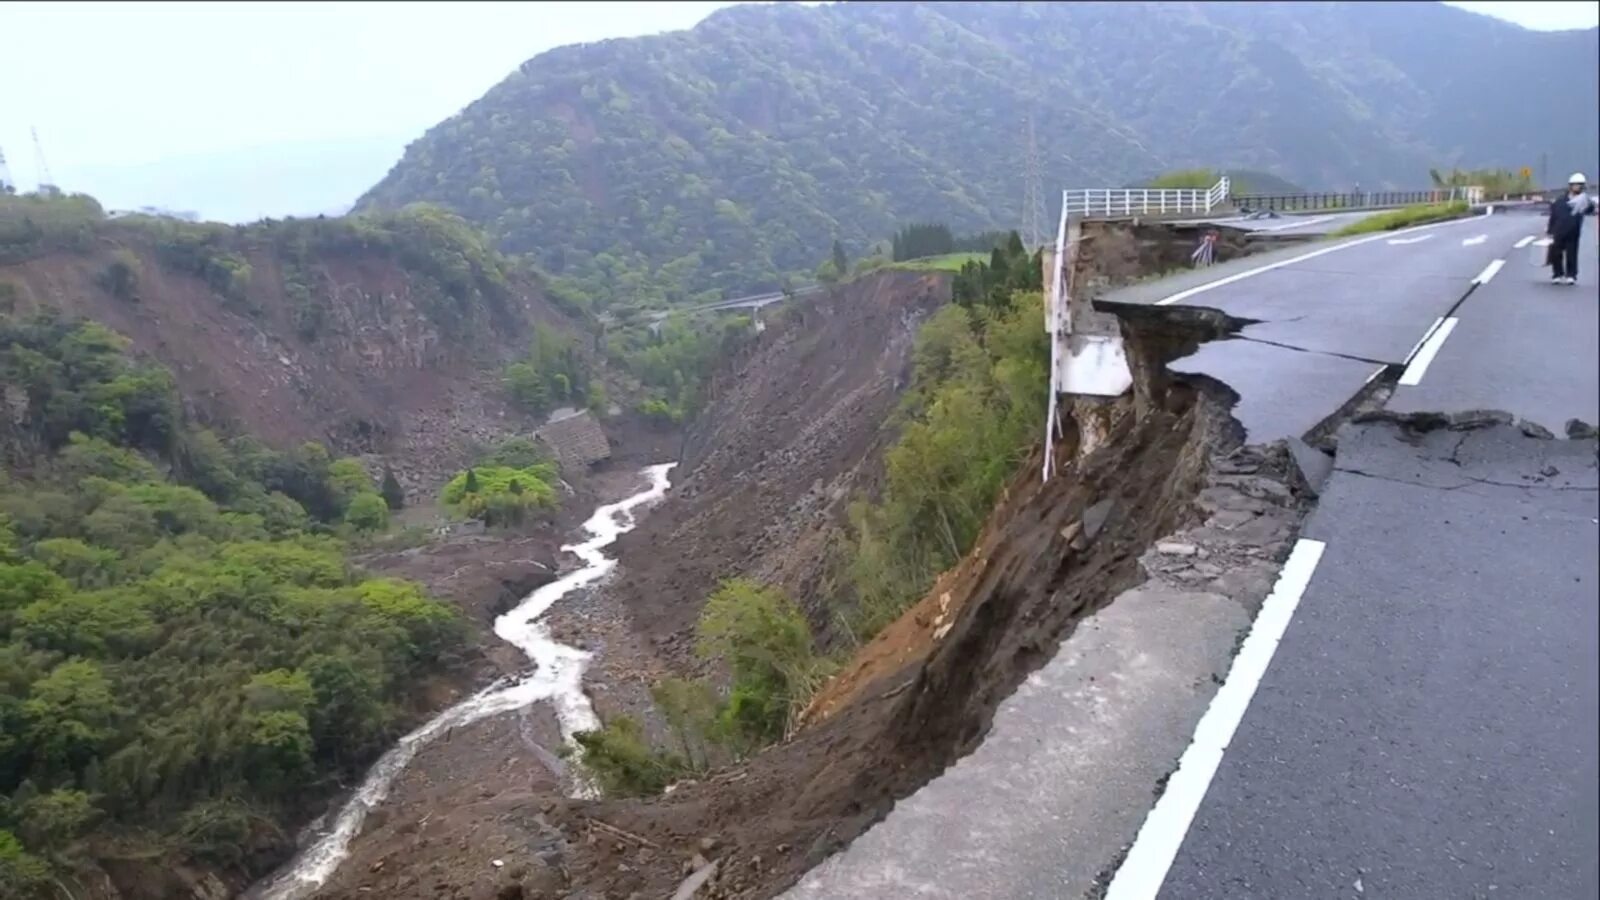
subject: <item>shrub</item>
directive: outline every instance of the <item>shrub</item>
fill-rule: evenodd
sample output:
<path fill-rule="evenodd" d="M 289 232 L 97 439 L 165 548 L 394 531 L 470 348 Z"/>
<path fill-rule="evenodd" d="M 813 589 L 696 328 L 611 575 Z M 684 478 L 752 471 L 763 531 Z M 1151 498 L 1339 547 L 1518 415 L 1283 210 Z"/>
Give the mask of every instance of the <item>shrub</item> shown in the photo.
<path fill-rule="evenodd" d="M 1393 230 L 1405 227 L 1464 216 L 1470 211 L 1466 201 L 1455 201 L 1447 203 L 1418 204 L 1369 216 L 1347 225 L 1335 232 L 1332 236 L 1345 236 Z"/>
<path fill-rule="evenodd" d="M 554 468 L 546 463 L 519 469 L 506 466 L 485 466 L 468 469 L 447 483 L 440 496 L 441 503 L 458 514 L 480 520 L 491 526 L 510 526 L 520 524 L 539 512 L 555 508 L 558 504 L 554 484 L 556 477 Z"/>
<path fill-rule="evenodd" d="M 823 669 L 813 652 L 811 632 L 805 618 L 782 592 L 747 579 L 737 578 L 725 581 L 708 599 L 698 624 L 698 652 L 704 657 L 725 659 L 734 679 L 729 701 L 721 715 L 723 725 L 753 740 L 770 741 L 782 737 L 791 712 L 800 709 L 820 682 Z"/>
<path fill-rule="evenodd" d="M 388 527 L 390 507 L 379 494 L 368 491 L 357 494 L 350 502 L 345 515 L 345 522 L 360 532 L 378 532 Z"/>
<path fill-rule="evenodd" d="M 112 260 L 96 279 L 97 283 L 114 297 L 127 301 L 137 301 L 140 265 L 137 257 L 126 249 L 120 249 L 114 252 Z"/>
<path fill-rule="evenodd" d="M 682 757 L 650 748 L 639 722 L 627 716 L 618 716 L 596 731 L 578 733 L 574 737 L 582 751 L 582 762 L 596 777 L 602 789 L 608 794 L 624 796 L 644 796 L 657 794 L 692 769 Z"/>

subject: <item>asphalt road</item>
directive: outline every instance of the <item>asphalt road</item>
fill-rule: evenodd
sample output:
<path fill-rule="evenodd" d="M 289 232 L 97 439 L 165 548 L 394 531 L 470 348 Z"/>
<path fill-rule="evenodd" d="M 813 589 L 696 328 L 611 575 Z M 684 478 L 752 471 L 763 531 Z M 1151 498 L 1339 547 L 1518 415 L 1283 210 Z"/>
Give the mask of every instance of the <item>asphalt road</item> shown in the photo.
<path fill-rule="evenodd" d="M 1451 312 L 1495 260 L 1505 258 L 1515 242 L 1541 225 L 1532 214 L 1505 212 L 1419 228 L 1277 250 L 1169 279 L 1110 292 L 1104 299 L 1111 302 L 1206 306 L 1252 322 L 1235 340 L 1206 344 L 1195 355 L 1172 364 L 1173 370 L 1207 375 L 1232 386 L 1244 398 L 1235 412 L 1252 443 L 1302 435 L 1338 408 L 1326 401 L 1353 397 L 1381 366 L 1403 364 L 1437 320 Z M 1266 348 L 1240 349 L 1240 342 L 1256 342 Z"/>
<path fill-rule="evenodd" d="M 1507 424 L 1468 432 L 1434 431 L 1416 445 L 1388 423 L 1353 426 L 1341 433 L 1337 467 L 1304 534 L 1327 545 L 1298 609 L 1214 777 L 1158 896 L 1175 900 L 1218 898 L 1593 898 L 1600 889 L 1596 850 L 1600 840 L 1598 593 L 1600 566 L 1595 443 L 1534 439 Z"/>
<path fill-rule="evenodd" d="M 1600 419 L 1600 258 L 1592 233 L 1580 244 L 1580 285 L 1571 286 L 1550 285 L 1548 269 L 1531 266 L 1527 248 L 1511 249 L 1506 265 L 1492 281 L 1474 291 L 1451 318 L 1457 319 L 1415 385 L 1400 384 L 1388 406 L 1396 411 L 1507 409 L 1561 435 L 1569 418 L 1595 425 Z M 1539 222 L 1530 222 L 1529 236 L 1537 233 Z"/>
<path fill-rule="evenodd" d="M 1424 267 L 1452 280 L 1475 263 L 1466 250 L 1491 251 L 1495 259 L 1410 356 L 1388 411 L 1454 414 L 1456 425 L 1419 434 L 1383 420 L 1341 428 L 1335 468 L 1301 537 L 1322 552 L 1258 670 L 1240 652 L 1219 696 L 1242 697 L 1235 733 L 1216 729 L 1211 707 L 1114 881 L 1109 900 L 1240 898 L 1592 898 L 1600 896 L 1600 480 L 1595 439 L 1552 439 L 1527 423 L 1561 434 L 1569 417 L 1595 422 L 1600 308 L 1594 241 L 1583 244 L 1585 280 L 1577 287 L 1552 286 L 1516 244 L 1543 230 L 1538 216 L 1510 216 L 1481 244 L 1434 244 L 1435 259 L 1405 263 L 1405 273 Z M 1415 294 L 1399 307 L 1410 317 L 1425 310 Z M 1501 410 L 1498 422 L 1473 410 Z"/>
<path fill-rule="evenodd" d="M 1191 220 L 1196 224 L 1204 223 L 1225 225 L 1251 231 L 1291 235 L 1315 235 L 1332 233 L 1352 223 L 1386 211 L 1381 209 L 1344 212 L 1282 213 L 1276 218 L 1255 218 L 1236 216 Z"/>
<path fill-rule="evenodd" d="M 1600 488 L 1595 441 L 1532 438 L 1514 423 L 1413 435 L 1385 421 L 1341 428 L 1336 466 L 1301 536 L 1322 553 L 1279 569 L 1272 557 L 1217 591 L 1175 591 L 1151 581 L 1085 621 L 1046 665 L 1000 707 L 985 743 L 796 885 L 790 898 L 1089 898 L 1152 900 L 1348 898 L 1565 900 L 1600 896 L 1595 848 L 1600 840 L 1600 603 Z M 1537 215 L 1502 214 L 1370 239 L 1289 248 L 1117 292 L 1112 301 L 1210 306 L 1258 321 L 1239 338 L 1210 344 L 1173 367 L 1207 373 L 1233 387 L 1251 442 L 1300 434 L 1330 415 L 1384 366 L 1407 371 L 1393 406 L 1447 412 L 1495 405 L 1541 425 L 1593 408 L 1598 265 L 1589 246 L 1582 287 L 1540 285 L 1516 242 L 1543 229 Z M 1273 544 L 1259 511 L 1223 510 L 1229 540 Z M 1448 318 L 1457 323 L 1424 349 Z"/>

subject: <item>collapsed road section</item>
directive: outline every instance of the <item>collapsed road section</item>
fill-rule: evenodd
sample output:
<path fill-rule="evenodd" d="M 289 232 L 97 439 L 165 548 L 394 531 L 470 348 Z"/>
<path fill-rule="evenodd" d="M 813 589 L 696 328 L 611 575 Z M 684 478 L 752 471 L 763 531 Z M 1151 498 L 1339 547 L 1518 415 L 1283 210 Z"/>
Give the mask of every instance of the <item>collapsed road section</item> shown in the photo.
<path fill-rule="evenodd" d="M 1323 548 L 1295 615 L 1259 685 L 1206 789 L 1184 771 L 1208 768 L 1187 752 L 1168 789 L 1177 802 L 1179 779 L 1191 780 L 1188 834 L 1156 809 L 1111 892 L 1111 898 L 1343 896 L 1420 897 L 1593 897 L 1600 884 L 1596 859 L 1600 686 L 1597 533 L 1597 449 L 1593 429 L 1578 422 L 1568 440 L 1500 411 L 1448 415 L 1367 414 L 1339 431 L 1337 461 L 1301 541 Z M 1164 885 L 1158 872 L 1175 851 Z"/>
<path fill-rule="evenodd" d="M 1055 454 L 1057 474 L 1046 482 L 1038 477 L 1043 451 L 1038 449 L 1005 491 L 973 550 L 914 607 L 862 649 L 851 666 L 818 695 L 797 734 L 739 766 L 687 783 L 654 800 L 552 801 L 536 814 L 560 863 L 542 889 L 548 896 L 672 896 L 686 880 L 699 897 L 771 897 L 850 842 L 903 799 L 981 744 L 1002 701 L 1052 656 L 1062 636 L 1147 578 L 1140 558 L 1168 557 L 1170 597 L 1207 593 L 1224 652 L 1250 613 L 1245 603 L 1215 593 L 1227 589 L 1244 597 L 1267 580 L 1301 513 L 1289 459 L 1282 450 L 1240 450 L 1227 410 L 1233 396 L 1206 383 L 1169 377 L 1162 353 L 1185 352 L 1232 326 L 1224 318 L 1174 311 L 1125 327 L 1136 389 L 1115 400 L 1069 410 Z"/>
<path fill-rule="evenodd" d="M 1597 677 L 1595 432 L 1576 418 L 1593 407 L 1597 378 L 1593 351 L 1549 357 L 1473 348 L 1442 354 L 1428 396 L 1445 408 L 1466 409 L 1483 384 L 1564 430 L 1502 414 L 1427 415 L 1390 422 L 1376 412 L 1406 371 L 1398 398 L 1429 382 L 1414 358 L 1444 316 L 1508 315 L 1480 298 L 1515 299 L 1518 342 L 1566 341 L 1591 332 L 1595 295 L 1532 294 L 1539 287 L 1513 273 L 1484 293 L 1502 258 L 1538 224 L 1506 216 L 1451 225 L 1467 238 L 1437 241 L 1428 255 L 1382 239 L 1240 263 L 1206 283 L 1140 285 L 1117 293 L 1123 303 L 1160 305 L 1187 290 L 1249 321 L 1240 333 L 1203 345 L 1170 368 L 1236 390 L 1235 420 L 1248 441 L 1286 440 L 1296 477 L 1231 483 L 1254 499 L 1279 498 L 1279 513 L 1200 501 L 1210 518 L 1195 531 L 1160 540 L 1143 561 L 1151 579 L 1079 623 L 1054 658 L 999 708 L 990 738 L 791 891 L 792 897 L 1177 898 L 1323 896 L 1591 896 L 1595 894 Z M 1316 493 L 1323 499 L 1296 544 L 1294 515 Z M 1223 459 L 1212 478 L 1238 479 Z M 1275 611 L 1250 622 L 1267 596 Z"/>

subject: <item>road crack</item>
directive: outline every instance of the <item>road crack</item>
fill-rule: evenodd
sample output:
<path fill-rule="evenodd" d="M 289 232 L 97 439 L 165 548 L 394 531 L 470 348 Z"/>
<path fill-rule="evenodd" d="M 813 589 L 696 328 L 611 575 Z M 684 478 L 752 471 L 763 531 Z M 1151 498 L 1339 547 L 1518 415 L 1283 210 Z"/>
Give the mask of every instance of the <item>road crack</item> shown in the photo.
<path fill-rule="evenodd" d="M 1242 335 L 1236 335 L 1229 339 L 1249 341 L 1277 347 L 1303 353 L 1339 358 L 1376 365 L 1390 365 L 1385 361 L 1356 355 L 1320 350 L 1315 350 L 1286 343 L 1261 338 Z"/>
<path fill-rule="evenodd" d="M 1467 480 L 1454 484 L 1439 484 L 1378 474 L 1359 469 L 1335 466 L 1336 472 L 1388 482 L 1433 489 L 1453 491 L 1479 484 L 1528 490 L 1570 492 L 1600 492 L 1600 486 L 1562 486 L 1527 484 L 1466 476 L 1459 476 Z"/>

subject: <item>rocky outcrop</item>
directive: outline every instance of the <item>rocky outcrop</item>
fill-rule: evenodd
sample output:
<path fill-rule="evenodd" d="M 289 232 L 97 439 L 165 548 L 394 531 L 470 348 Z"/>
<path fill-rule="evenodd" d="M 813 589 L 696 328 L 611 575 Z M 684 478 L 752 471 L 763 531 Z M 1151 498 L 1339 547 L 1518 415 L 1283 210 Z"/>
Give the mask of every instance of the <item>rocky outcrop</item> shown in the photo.
<path fill-rule="evenodd" d="M 605 432 L 589 411 L 583 410 L 551 420 L 535 432 L 535 437 L 550 449 L 564 473 L 576 473 L 583 471 L 593 464 L 610 457 L 611 449 Z"/>

